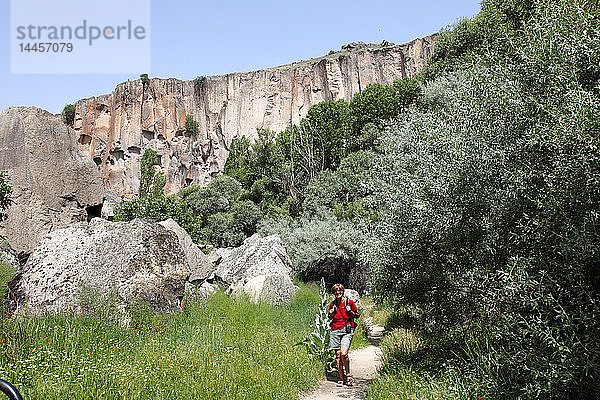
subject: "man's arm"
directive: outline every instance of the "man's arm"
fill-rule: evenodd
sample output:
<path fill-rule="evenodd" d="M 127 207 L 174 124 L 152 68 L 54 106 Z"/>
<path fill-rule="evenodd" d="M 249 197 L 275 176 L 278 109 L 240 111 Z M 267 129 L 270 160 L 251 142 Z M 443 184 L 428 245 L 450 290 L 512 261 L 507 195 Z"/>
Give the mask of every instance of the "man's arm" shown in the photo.
<path fill-rule="evenodd" d="M 328 318 L 331 319 L 332 319 L 335 314 L 336 310 L 336 307 L 334 306 L 332 306 L 332 302 L 329 306 L 328 313 Z"/>

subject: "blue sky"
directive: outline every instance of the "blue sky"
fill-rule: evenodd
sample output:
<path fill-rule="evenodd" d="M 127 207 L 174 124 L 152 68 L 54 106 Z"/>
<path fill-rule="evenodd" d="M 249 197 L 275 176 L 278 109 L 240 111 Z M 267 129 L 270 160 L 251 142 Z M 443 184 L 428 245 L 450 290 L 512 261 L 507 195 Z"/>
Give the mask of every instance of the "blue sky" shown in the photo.
<path fill-rule="evenodd" d="M 151 66 L 149 71 L 140 71 L 133 74 L 10 74 L 10 0 L 0 0 L 0 111 L 11 105 L 34 105 L 55 113 L 61 112 L 65 104 L 72 103 L 79 99 L 111 92 L 118 83 L 139 78 L 139 74 L 148 73 L 150 77 L 189 79 L 202 75 L 215 75 L 267 68 L 320 56 L 351 42 L 380 43 L 383 39 L 396 43 L 403 43 L 436 32 L 461 18 L 474 16 L 480 9 L 479 0 L 438 1 L 430 0 L 373 0 L 369 1 L 309 0 L 294 2 L 268 0 L 246 1 L 191 1 L 185 0 L 151 1 Z"/>

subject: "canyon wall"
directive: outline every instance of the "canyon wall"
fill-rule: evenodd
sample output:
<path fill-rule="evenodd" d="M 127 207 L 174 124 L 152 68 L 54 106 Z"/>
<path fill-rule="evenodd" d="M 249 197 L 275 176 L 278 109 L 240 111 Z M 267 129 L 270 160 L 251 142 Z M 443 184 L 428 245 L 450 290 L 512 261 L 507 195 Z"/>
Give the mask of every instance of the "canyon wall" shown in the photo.
<path fill-rule="evenodd" d="M 207 185 L 223 169 L 232 139 L 242 135 L 255 140 L 257 127 L 280 131 L 304 117 L 311 106 L 322 101 L 342 99 L 350 101 L 353 95 L 372 83 L 390 84 L 397 79 L 414 76 L 422 69 L 425 60 L 432 51 L 435 35 L 397 46 L 386 41 L 377 45 L 353 43 L 322 57 L 278 67 L 256 71 L 198 78 L 194 81 L 183 81 L 175 79 L 158 79 L 129 81 L 119 84 L 111 94 L 81 100 L 77 102 L 74 125 L 79 147 L 95 161 L 106 189 L 130 197 L 138 192 L 140 171 L 139 161 L 145 149 L 150 148 L 158 152 L 161 166 L 167 178 L 166 193 L 173 193 L 186 186 L 193 184 Z M 186 134 L 185 119 L 191 115 L 198 124 L 199 132 L 194 137 Z"/>
<path fill-rule="evenodd" d="M 7 239 L 14 250 L 22 254 L 30 254 L 44 236 L 50 232 L 100 215 L 104 196 L 104 189 L 96 167 L 92 161 L 78 149 L 72 130 L 65 125 L 60 117 L 35 107 L 10 107 L 0 112 L 0 170 L 4 171 L 12 188 L 11 204 L 0 219 L 0 235 Z"/>

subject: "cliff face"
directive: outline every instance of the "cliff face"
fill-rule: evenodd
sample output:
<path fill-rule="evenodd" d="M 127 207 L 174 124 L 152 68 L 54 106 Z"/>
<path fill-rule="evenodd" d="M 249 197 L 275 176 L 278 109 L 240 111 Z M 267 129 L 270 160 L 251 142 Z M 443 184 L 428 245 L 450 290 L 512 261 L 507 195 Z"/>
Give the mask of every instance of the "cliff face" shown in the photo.
<path fill-rule="evenodd" d="M 395 45 L 385 42 L 380 45 L 351 44 L 326 56 L 271 69 L 209 77 L 195 81 L 182 81 L 175 79 L 153 79 L 145 83 L 140 80 L 119 84 L 111 94 L 81 100 L 77 102 L 74 126 L 80 148 L 91 156 L 98 167 L 106 189 L 130 196 L 138 192 L 140 171 L 139 162 L 145 149 L 150 148 L 159 154 L 162 168 L 167 178 L 166 192 L 171 193 L 191 184 L 207 185 L 223 169 L 232 139 L 243 135 L 254 140 L 257 128 L 280 131 L 304 117 L 311 106 L 322 101 L 343 99 L 349 102 L 353 95 L 372 83 L 390 84 L 396 79 L 415 76 L 422 68 L 433 47 L 434 35 L 402 45 Z M 199 134 L 188 138 L 185 133 L 185 119 L 190 114 L 198 124 Z"/>
<path fill-rule="evenodd" d="M 0 234 L 7 238 L 12 247 L 20 253 L 30 253 L 47 233 L 99 215 L 104 195 L 103 186 L 94 163 L 78 149 L 71 129 L 64 125 L 60 117 L 34 107 L 10 107 L 0 113 L 0 170 L 6 171 L 12 190 L 12 203 L 6 211 L 5 218 L 0 220 Z"/>

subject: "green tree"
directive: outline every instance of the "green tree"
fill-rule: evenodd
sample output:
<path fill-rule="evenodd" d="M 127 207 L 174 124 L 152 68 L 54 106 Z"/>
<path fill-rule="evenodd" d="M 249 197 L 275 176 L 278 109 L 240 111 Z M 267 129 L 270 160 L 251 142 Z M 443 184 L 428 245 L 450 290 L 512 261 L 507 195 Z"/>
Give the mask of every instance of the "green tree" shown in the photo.
<path fill-rule="evenodd" d="M 187 115 L 185 121 L 186 136 L 197 136 L 198 132 L 199 132 L 198 128 L 198 124 L 195 120 L 192 115 Z"/>
<path fill-rule="evenodd" d="M 235 179 L 242 184 L 244 188 L 249 189 L 251 188 L 253 184 L 260 176 L 253 162 L 254 154 L 249 140 L 244 136 L 233 139 L 230 147 L 229 152 L 224 168 L 224 174 L 225 174 Z"/>
<path fill-rule="evenodd" d="M 166 182 L 166 178 L 162 172 L 157 170 L 158 156 L 154 150 L 146 148 L 140 162 L 140 167 L 141 173 L 139 191 L 139 198 L 142 199 L 148 196 L 153 197 L 159 197 L 163 192 Z"/>
<path fill-rule="evenodd" d="M 498 18 L 512 32 L 496 37 L 472 55 L 485 59 L 485 63 L 460 64 L 460 71 L 440 73 L 426 85 L 423 106 L 389 128 L 382 141 L 381 181 L 374 181 L 375 194 L 384 202 L 368 259 L 376 268 L 376 292 L 396 304 L 420 309 L 420 328 L 448 341 L 457 357 L 450 361 L 464 379 L 481 385 L 474 390 L 491 398 L 591 398 L 599 389 L 600 367 L 599 326 L 600 305 L 600 239 L 598 235 L 600 160 L 598 145 L 600 111 L 599 74 L 600 30 L 595 2 L 543 0 L 511 17 L 507 10 L 518 10 L 519 1 L 484 2 L 483 17 Z"/>
<path fill-rule="evenodd" d="M 349 105 L 352 123 L 352 131 L 355 136 L 360 135 L 366 124 L 371 123 L 380 126 L 387 121 L 398 116 L 402 112 L 406 111 L 409 105 L 415 102 L 419 98 L 421 91 L 417 79 L 405 78 L 404 79 L 395 81 L 392 86 L 388 86 L 376 83 L 369 85 L 361 92 L 354 95 Z"/>
<path fill-rule="evenodd" d="M 350 109 L 348 105 L 345 101 L 340 99 L 336 101 L 327 101 L 319 103 L 310 107 L 306 116 L 301 123 L 302 126 L 306 125 L 307 130 L 313 135 L 317 135 L 323 144 L 324 169 L 328 169 L 335 170 L 339 165 L 341 159 L 345 157 L 349 150 L 351 131 Z"/>
<path fill-rule="evenodd" d="M 73 126 L 75 115 L 75 105 L 71 104 L 67 104 L 63 109 L 62 114 L 63 122 L 69 126 Z"/>

